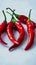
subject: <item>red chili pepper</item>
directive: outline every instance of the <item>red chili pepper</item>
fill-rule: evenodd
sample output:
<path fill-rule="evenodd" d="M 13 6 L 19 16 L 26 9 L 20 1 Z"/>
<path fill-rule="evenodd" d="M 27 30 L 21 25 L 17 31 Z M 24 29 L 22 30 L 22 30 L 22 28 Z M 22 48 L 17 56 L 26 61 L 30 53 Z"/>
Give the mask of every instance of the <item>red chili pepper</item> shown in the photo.
<path fill-rule="evenodd" d="M 13 24 L 11 20 L 8 24 L 7 29 L 7 34 L 10 40 L 15 43 L 18 44 L 19 44 L 15 39 L 13 34 L 13 30 L 12 27 L 13 29 Z"/>
<path fill-rule="evenodd" d="M 7 43 L 2 40 L 1 36 L 4 31 L 5 31 L 7 24 L 6 20 L 6 16 L 4 12 L 4 10 L 1 12 L 3 12 L 5 19 L 3 22 L 0 26 L 0 42 L 3 44 L 7 45 Z"/>
<path fill-rule="evenodd" d="M 28 42 L 25 48 L 23 49 L 28 50 L 30 48 L 33 43 L 35 34 L 34 28 L 34 24 L 30 21 L 30 15 L 31 11 L 30 9 L 29 16 L 29 17 L 26 23 L 27 27 L 28 35 L 29 40 L 28 38 Z"/>
<path fill-rule="evenodd" d="M 14 13 L 15 9 L 14 11 L 10 8 L 9 7 L 5 9 L 10 9 L 16 17 L 17 18 L 23 23 L 26 24 L 26 22 L 28 19 L 28 17 L 24 15 L 21 15 Z M 34 23 L 34 28 L 36 28 L 36 22 L 35 24 L 32 20 L 33 25 Z"/>
<path fill-rule="evenodd" d="M 24 36 L 24 29 L 23 26 L 21 25 L 20 21 L 18 21 L 8 12 L 12 16 L 12 19 L 11 22 L 8 24 L 7 31 L 10 40 L 14 42 L 14 45 L 9 48 L 10 51 L 11 49 L 18 47 L 23 39 Z M 13 24 L 14 24 L 15 27 L 15 26 L 20 35 L 19 36 L 17 40 L 17 41 L 14 39 L 14 37 L 13 37 L 13 33 L 12 33 L 12 26 L 13 26 Z M 12 23 L 14 23 L 12 24 Z M 10 23 L 11 23 L 11 24 Z"/>

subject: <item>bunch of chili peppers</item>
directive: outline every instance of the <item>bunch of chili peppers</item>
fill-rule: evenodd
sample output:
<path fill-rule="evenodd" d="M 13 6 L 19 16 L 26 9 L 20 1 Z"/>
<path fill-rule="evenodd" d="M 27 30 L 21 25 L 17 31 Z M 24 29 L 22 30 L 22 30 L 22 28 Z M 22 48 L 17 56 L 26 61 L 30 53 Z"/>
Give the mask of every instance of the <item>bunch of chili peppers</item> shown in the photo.
<path fill-rule="evenodd" d="M 25 30 L 24 27 L 22 26 L 21 22 L 27 26 L 27 32 L 28 32 L 28 42 L 27 45 L 25 46 L 24 50 L 28 50 L 32 45 L 34 41 L 34 37 L 35 37 L 35 28 L 36 28 L 36 23 L 33 22 L 33 21 L 30 20 L 30 15 L 31 15 L 31 8 L 29 12 L 29 16 L 28 17 L 24 15 L 19 15 L 19 14 L 17 14 L 14 12 L 15 10 L 13 10 L 12 9 L 8 7 L 8 8 L 5 9 L 8 10 L 9 9 L 12 12 L 12 14 L 7 11 L 7 13 L 11 15 L 11 19 L 8 24 L 6 19 L 6 16 L 4 10 L 2 10 L 3 13 L 4 14 L 4 17 L 5 18 L 2 24 L 0 24 L 0 43 L 2 43 L 3 45 L 7 45 L 7 43 L 2 40 L 1 35 L 5 32 L 5 33 L 7 33 L 8 38 L 10 39 L 11 42 L 13 42 L 13 45 L 11 45 L 11 47 L 9 47 L 9 51 L 11 51 L 12 49 L 14 49 L 19 46 L 25 37 Z M 17 30 L 19 32 L 19 36 L 17 40 L 15 38 L 13 33 L 13 29 Z M 17 18 L 18 20 L 15 19 Z M 17 17 L 15 18 L 15 17 Z M 15 16 L 15 17 L 14 16 Z"/>

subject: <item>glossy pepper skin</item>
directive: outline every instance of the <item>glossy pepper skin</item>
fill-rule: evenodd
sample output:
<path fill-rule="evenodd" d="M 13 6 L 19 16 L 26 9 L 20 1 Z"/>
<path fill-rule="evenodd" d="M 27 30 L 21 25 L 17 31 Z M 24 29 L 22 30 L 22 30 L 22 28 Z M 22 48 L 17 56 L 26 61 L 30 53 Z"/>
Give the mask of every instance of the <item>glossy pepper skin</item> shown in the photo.
<path fill-rule="evenodd" d="M 7 43 L 3 41 L 1 37 L 2 33 L 6 30 L 7 22 L 6 21 L 6 17 L 4 11 L 5 10 L 2 11 L 5 17 L 5 19 L 1 25 L 0 23 L 0 43 L 5 44 L 3 45 L 7 45 Z"/>
<path fill-rule="evenodd" d="M 4 21 L 3 22 L 0 26 L 0 33 L 2 34 L 4 32 L 7 25 L 7 23 L 8 22 Z"/>
<path fill-rule="evenodd" d="M 19 46 L 22 41 L 24 37 L 25 32 L 23 26 L 22 27 L 21 23 L 18 22 L 20 21 L 16 21 L 15 23 L 14 21 L 14 26 L 15 24 L 17 31 L 18 29 L 19 35 L 19 36 L 17 40 L 19 43 L 17 44 L 15 44 L 8 49 L 10 50 Z"/>
<path fill-rule="evenodd" d="M 14 38 L 13 31 L 13 22 L 11 20 L 8 24 L 7 29 L 7 34 L 10 40 L 15 44 L 19 44 L 17 40 Z"/>
<path fill-rule="evenodd" d="M 28 42 L 24 49 L 24 50 L 28 50 L 32 45 L 34 40 L 35 35 L 34 24 L 30 21 L 30 17 L 28 21 L 27 19 L 26 27 L 27 26 L 28 38 Z M 29 16 L 30 16 L 31 11 L 30 9 Z"/>
<path fill-rule="evenodd" d="M 10 9 L 16 17 L 17 18 L 23 23 L 26 24 L 26 22 L 28 19 L 28 17 L 24 15 L 20 15 L 13 12 L 16 10 L 12 10 L 12 9 L 8 7 L 8 8 L 5 9 Z M 33 25 L 34 23 L 34 28 L 36 28 L 36 22 L 35 24 L 32 20 Z M 30 19 L 30 21 L 31 21 L 31 20 Z"/>
<path fill-rule="evenodd" d="M 13 34 L 12 34 L 12 27 L 11 26 L 12 26 L 12 24 L 10 26 L 9 28 L 7 28 L 7 33 L 8 33 L 8 35 L 11 41 L 13 41 L 14 42 L 14 45 L 9 48 L 10 51 L 12 49 L 18 47 L 22 41 L 24 37 L 24 33 L 25 33 L 23 26 L 21 25 L 20 21 L 18 21 L 12 16 L 12 20 L 11 20 L 11 23 L 13 23 L 13 25 L 14 25 L 19 33 L 19 37 L 18 37 L 17 42 L 15 41 L 15 39 L 13 38 Z M 8 12 L 9 14 L 11 13 Z M 9 26 L 9 25 L 8 25 Z M 13 39 L 13 40 L 12 40 Z"/>

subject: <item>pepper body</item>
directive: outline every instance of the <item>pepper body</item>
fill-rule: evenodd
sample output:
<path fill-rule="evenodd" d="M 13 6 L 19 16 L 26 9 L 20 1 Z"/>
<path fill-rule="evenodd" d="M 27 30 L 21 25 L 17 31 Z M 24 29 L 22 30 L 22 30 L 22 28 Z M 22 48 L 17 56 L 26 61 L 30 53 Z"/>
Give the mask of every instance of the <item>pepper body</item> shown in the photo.
<path fill-rule="evenodd" d="M 16 17 L 17 18 L 23 23 L 26 24 L 26 21 L 29 19 L 24 15 L 20 15 L 14 14 Z"/>
<path fill-rule="evenodd" d="M 21 23 L 19 22 L 21 21 L 17 21 L 13 24 L 15 25 L 17 30 L 18 30 L 19 34 L 20 34 L 18 39 L 17 40 L 20 44 L 22 40 L 23 40 L 25 32 L 23 27 Z"/>
<path fill-rule="evenodd" d="M 1 25 L 0 23 L 0 43 L 1 43 L 5 45 L 7 45 L 7 43 L 3 41 L 1 37 L 2 33 L 4 33 L 6 30 L 7 22 L 6 21 L 6 17 L 3 9 L 2 13 L 3 12 L 5 19 Z"/>
<path fill-rule="evenodd" d="M 32 22 L 28 21 L 27 21 L 26 25 L 27 25 L 28 37 L 28 42 L 24 49 L 27 50 L 32 46 L 34 39 L 35 33 L 34 28 L 34 24 Z"/>
<path fill-rule="evenodd" d="M 7 29 L 7 34 L 9 38 L 13 43 L 14 41 L 14 44 L 19 44 L 17 40 L 15 40 L 13 33 L 13 22 L 11 20 L 8 24 Z"/>
<path fill-rule="evenodd" d="M 19 46 L 22 41 L 24 37 L 25 32 L 23 27 L 19 21 L 15 21 L 17 22 L 14 22 L 14 24 L 16 28 L 19 33 L 19 36 L 17 40 L 19 43 L 17 45 L 16 43 L 8 49 L 10 50 Z"/>
<path fill-rule="evenodd" d="M 6 28 L 7 24 L 4 20 L 3 22 L 0 26 L 0 42 L 3 44 L 7 45 L 7 43 L 2 40 L 1 36 L 4 31 L 6 31 Z"/>
<path fill-rule="evenodd" d="M 0 26 L 0 33 L 3 33 L 5 31 L 7 24 L 7 22 L 3 21 L 3 22 Z"/>

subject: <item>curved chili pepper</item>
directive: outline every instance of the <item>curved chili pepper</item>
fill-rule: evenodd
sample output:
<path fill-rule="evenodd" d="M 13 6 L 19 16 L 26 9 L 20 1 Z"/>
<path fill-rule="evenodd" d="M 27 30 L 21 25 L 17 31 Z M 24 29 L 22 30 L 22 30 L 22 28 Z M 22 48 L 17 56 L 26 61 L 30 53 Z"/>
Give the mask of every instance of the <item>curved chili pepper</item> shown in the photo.
<path fill-rule="evenodd" d="M 28 36 L 29 39 L 27 44 L 24 49 L 27 50 L 30 48 L 33 43 L 35 34 L 34 28 L 34 24 L 30 21 L 30 15 L 31 11 L 30 9 L 29 16 L 29 17 L 26 23 L 27 26 Z"/>
<path fill-rule="evenodd" d="M 11 20 L 8 24 L 7 29 L 7 34 L 10 40 L 15 43 L 18 44 L 19 44 L 15 39 L 13 34 L 13 30 L 12 27 L 13 29 L 13 24 Z"/>
<path fill-rule="evenodd" d="M 11 15 L 12 16 L 11 24 L 8 25 L 8 27 L 7 27 L 7 33 L 8 33 L 8 35 L 11 41 L 13 41 L 14 42 L 14 45 L 9 48 L 10 51 L 10 50 L 19 46 L 22 40 L 23 40 L 24 34 L 25 33 L 24 30 L 23 26 L 21 25 L 21 23 L 20 23 L 21 22 L 16 20 L 15 18 Z M 13 34 L 12 34 L 12 23 L 14 24 L 18 32 L 19 32 L 20 35 L 19 36 L 17 40 L 17 42 L 15 41 L 15 39 L 13 38 Z M 10 14 L 10 13 L 8 12 Z M 17 43 L 17 42 L 19 42 Z"/>
<path fill-rule="evenodd" d="M 16 17 L 17 18 L 23 23 L 26 24 L 26 22 L 28 19 L 28 17 L 24 15 L 21 15 L 14 13 L 15 9 L 14 11 L 10 8 L 9 7 L 5 9 L 10 9 Z M 32 20 L 33 25 L 34 23 L 34 28 L 36 28 L 36 22 L 35 24 Z M 30 19 L 30 21 L 31 21 L 31 20 Z"/>
<path fill-rule="evenodd" d="M 6 20 L 6 16 L 4 12 L 4 10 L 1 12 L 3 12 L 5 19 L 1 25 L 0 26 L 0 42 L 3 44 L 7 45 L 7 43 L 3 41 L 1 37 L 2 33 L 6 30 L 7 23 Z"/>

